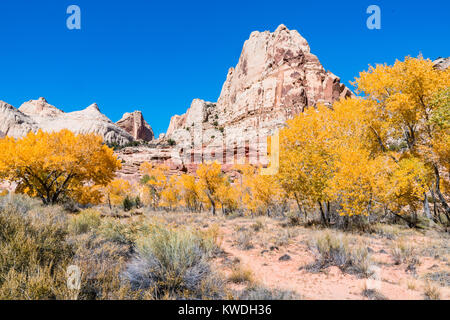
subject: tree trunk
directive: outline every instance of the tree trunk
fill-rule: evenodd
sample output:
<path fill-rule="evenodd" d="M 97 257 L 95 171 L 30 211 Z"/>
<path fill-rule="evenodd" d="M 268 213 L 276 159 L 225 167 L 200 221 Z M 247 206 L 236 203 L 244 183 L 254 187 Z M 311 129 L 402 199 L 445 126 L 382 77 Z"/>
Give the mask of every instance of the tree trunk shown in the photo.
<path fill-rule="evenodd" d="M 322 206 L 322 203 L 319 201 L 318 200 L 319 208 L 320 210 L 322 223 L 326 226 L 328 226 L 327 220 L 326 217 L 324 210 Z"/>
<path fill-rule="evenodd" d="M 425 192 L 424 193 L 424 202 L 423 200 L 424 206 L 424 213 L 427 218 L 432 220 L 432 218 L 429 205 L 428 198 Z"/>
<path fill-rule="evenodd" d="M 448 218 L 450 218 L 450 207 L 447 203 L 440 190 L 440 177 L 438 168 L 436 164 L 434 165 L 434 169 L 436 180 L 435 190 L 438 197 L 443 207 L 445 213 Z"/>

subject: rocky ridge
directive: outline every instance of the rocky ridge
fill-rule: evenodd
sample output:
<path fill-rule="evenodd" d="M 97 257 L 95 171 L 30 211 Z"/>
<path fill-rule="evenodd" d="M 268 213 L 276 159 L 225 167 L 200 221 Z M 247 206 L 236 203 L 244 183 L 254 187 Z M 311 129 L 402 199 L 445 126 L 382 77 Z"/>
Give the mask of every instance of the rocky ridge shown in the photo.
<path fill-rule="evenodd" d="M 0 102 L 0 133 L 16 138 L 22 137 L 31 131 L 35 132 L 41 129 L 47 132 L 59 131 L 63 129 L 68 129 L 76 133 L 94 133 L 102 136 L 105 142 L 111 144 L 125 145 L 130 143 L 137 139 L 132 135 L 137 132 L 139 137 L 142 131 L 150 141 L 153 137 L 153 133 L 150 126 L 146 123 L 140 112 L 134 112 L 133 115 L 137 115 L 141 117 L 133 122 L 133 126 L 123 128 L 119 125 L 115 124 L 102 113 L 96 103 L 89 106 L 83 110 L 66 113 L 47 102 L 46 99 L 41 97 L 37 100 L 31 100 L 22 104 L 18 109 L 4 102 Z M 141 124 L 144 128 L 140 128 Z"/>

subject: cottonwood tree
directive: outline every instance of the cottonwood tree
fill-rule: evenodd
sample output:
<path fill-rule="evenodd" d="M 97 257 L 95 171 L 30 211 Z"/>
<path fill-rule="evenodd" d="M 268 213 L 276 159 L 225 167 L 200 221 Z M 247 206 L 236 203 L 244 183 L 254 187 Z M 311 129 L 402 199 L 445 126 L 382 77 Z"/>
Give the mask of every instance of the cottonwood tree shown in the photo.
<path fill-rule="evenodd" d="M 198 181 L 199 187 L 202 193 L 202 197 L 203 201 L 207 207 L 211 209 L 212 214 L 215 215 L 217 206 L 219 201 L 219 193 L 220 187 L 224 184 L 227 179 L 222 172 L 221 165 L 216 160 L 215 162 L 205 163 L 200 164 L 196 172 L 198 177 Z"/>
<path fill-rule="evenodd" d="M 194 176 L 187 174 L 182 174 L 178 180 L 178 187 L 180 194 L 180 204 L 186 208 L 191 211 L 198 211 L 200 208 L 200 191 Z"/>
<path fill-rule="evenodd" d="M 347 216 L 368 215 L 377 206 L 384 207 L 407 221 L 412 226 L 416 224 L 418 210 L 422 205 L 426 215 L 430 217 L 427 193 L 436 194 L 448 217 L 447 196 L 441 190 L 448 190 L 449 153 L 449 99 L 448 94 L 449 72 L 434 69 L 431 61 L 407 57 L 403 63 L 398 61 L 392 66 L 380 65 L 360 74 L 360 78 L 356 79 L 357 90 L 365 96 L 338 101 L 330 108 L 319 105 L 315 108 L 310 108 L 287 123 L 287 127 L 280 132 L 280 169 L 278 178 L 285 191 L 298 202 L 317 203 L 324 223 L 330 223 L 329 201 L 337 202 L 339 214 Z"/>
<path fill-rule="evenodd" d="M 404 170 L 400 159 L 409 158 L 408 166 L 415 165 L 415 172 L 423 171 L 426 167 L 434 176 L 434 182 L 432 186 L 428 185 L 423 173 L 413 178 L 424 186 L 421 198 L 427 209 L 427 188 L 436 197 L 446 215 L 450 218 L 450 208 L 447 197 L 444 193 L 447 189 L 449 182 L 448 168 L 450 148 L 449 142 L 449 102 L 450 70 L 437 70 L 429 59 L 407 57 L 403 62 L 397 60 L 393 66 L 379 65 L 361 73 L 359 78 L 355 82 L 358 92 L 365 94 L 365 99 L 370 100 L 374 105 L 371 132 L 378 143 L 380 152 L 387 153 L 393 150 L 397 152 L 396 156 L 399 170 Z"/>
<path fill-rule="evenodd" d="M 101 137 L 93 134 L 75 134 L 68 130 L 57 132 L 47 133 L 40 130 L 36 133 L 30 132 L 25 137 L 16 140 L 10 137 L 6 137 L 0 140 L 0 178 L 18 183 L 16 192 L 23 193 L 40 198 L 44 204 L 55 204 L 63 196 L 69 197 L 78 200 L 96 186 L 105 186 L 114 178 L 116 170 L 121 169 L 121 164 L 111 149 L 104 144 Z"/>
<path fill-rule="evenodd" d="M 159 207 L 162 193 L 167 186 L 169 181 L 168 175 L 169 167 L 163 164 L 153 164 L 145 162 L 141 165 L 140 170 L 143 175 L 141 183 L 148 192 L 150 196 L 150 203 L 153 207 L 155 209 Z"/>
<path fill-rule="evenodd" d="M 277 176 L 280 184 L 286 193 L 294 197 L 299 205 L 302 200 L 311 207 L 318 206 L 321 214 L 321 219 L 324 224 L 329 224 L 330 220 L 330 198 L 326 191 L 327 184 L 333 173 L 333 164 L 335 160 L 335 156 L 333 151 L 328 142 L 330 135 L 330 110 L 324 106 L 320 105 L 316 108 L 310 108 L 292 119 L 287 121 L 287 127 L 280 130 L 280 167 Z"/>
<path fill-rule="evenodd" d="M 122 179 L 114 179 L 106 186 L 103 189 L 104 200 L 111 210 L 113 205 L 118 205 L 124 202 L 125 198 L 132 193 L 132 186 L 129 181 Z"/>

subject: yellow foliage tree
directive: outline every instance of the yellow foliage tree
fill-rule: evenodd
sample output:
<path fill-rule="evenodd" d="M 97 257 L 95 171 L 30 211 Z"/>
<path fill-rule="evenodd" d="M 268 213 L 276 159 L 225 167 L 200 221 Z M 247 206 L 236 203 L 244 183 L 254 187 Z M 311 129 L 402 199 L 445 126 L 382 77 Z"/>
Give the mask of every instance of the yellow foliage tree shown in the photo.
<path fill-rule="evenodd" d="M 160 206 L 164 207 L 168 207 L 170 211 L 171 210 L 177 206 L 179 204 L 180 196 L 179 181 L 178 183 L 179 177 L 174 175 L 173 174 L 168 180 L 165 187 L 161 192 L 161 201 Z"/>
<path fill-rule="evenodd" d="M 105 201 L 111 209 L 113 205 L 118 205 L 123 203 L 124 199 L 132 193 L 132 187 L 129 181 L 122 179 L 115 179 L 109 183 L 103 190 L 104 197 L 104 201 Z"/>
<path fill-rule="evenodd" d="M 150 204 L 156 209 L 160 204 L 161 199 L 161 195 L 163 191 L 166 187 L 169 181 L 168 177 L 169 167 L 163 164 L 156 164 L 156 165 L 146 162 L 141 165 L 140 170 L 143 176 L 140 183 L 149 189 L 151 199 L 150 200 Z"/>
<path fill-rule="evenodd" d="M 218 196 L 218 200 L 221 206 L 222 212 L 224 215 L 232 212 L 238 209 L 239 205 L 240 191 L 238 186 L 236 183 L 232 184 L 227 178 L 219 187 L 217 191 Z"/>
<path fill-rule="evenodd" d="M 252 214 L 264 213 L 270 216 L 271 211 L 284 200 L 284 193 L 277 179 L 274 175 L 261 175 L 261 169 L 259 168 L 248 165 L 238 165 L 234 167 L 241 175 L 241 179 L 235 182 L 236 187 L 235 189 L 241 193 L 241 201 L 246 210 Z"/>
<path fill-rule="evenodd" d="M 77 200 L 86 196 L 87 186 L 93 187 L 106 185 L 115 177 L 115 171 L 121 168 L 121 163 L 113 154 L 113 150 L 107 147 L 103 142 L 101 137 L 93 134 L 75 134 L 68 130 L 63 130 L 59 132 L 46 133 L 42 131 L 35 133 L 31 132 L 24 137 L 17 140 L 7 137 L 0 140 L 0 178 L 18 183 L 17 192 L 40 198 L 44 204 L 55 204 L 63 195 Z"/>
<path fill-rule="evenodd" d="M 361 73 L 359 78 L 355 81 L 358 91 L 366 95 L 366 99 L 371 101 L 375 106 L 372 110 L 372 133 L 379 146 L 379 152 L 388 153 L 393 150 L 398 152 L 397 162 L 405 157 L 409 159 L 416 156 L 417 160 L 411 160 L 419 171 L 428 170 L 434 174 L 434 186 L 427 185 L 421 198 L 427 208 L 426 190 L 430 190 L 432 194 L 436 194 L 445 213 L 450 219 L 450 207 L 448 203 L 448 195 L 444 195 L 441 188 L 448 185 L 449 176 L 443 172 L 448 164 L 449 145 L 447 142 L 449 133 L 448 128 L 450 109 L 449 98 L 450 76 L 450 69 L 440 70 L 435 68 L 430 60 L 407 57 L 404 62 L 398 61 L 392 66 L 380 65 Z M 405 173 L 401 163 L 398 163 L 398 171 Z M 377 131 L 376 127 L 385 128 L 381 131 Z M 409 182 L 414 184 L 414 179 Z M 408 204 L 413 208 L 414 204 Z M 412 177 L 408 173 L 407 177 Z"/>
<path fill-rule="evenodd" d="M 330 222 L 330 201 L 337 202 L 340 215 L 368 215 L 376 205 L 385 205 L 397 216 L 407 212 L 416 217 L 417 209 L 422 201 L 427 212 L 427 192 L 431 185 L 430 173 L 434 170 L 436 183 L 434 190 L 446 211 L 447 203 L 439 188 L 446 188 L 448 178 L 443 178 L 442 171 L 448 168 L 448 130 L 444 129 L 448 118 L 448 100 L 449 72 L 434 69 L 431 61 L 407 57 L 404 62 L 397 61 L 394 66 L 380 65 L 360 74 L 356 82 L 358 91 L 365 94 L 363 98 L 357 97 L 338 101 L 330 108 L 319 105 L 288 121 L 288 126 L 280 132 L 280 170 L 278 178 L 282 186 L 297 202 L 317 203 L 325 224 Z"/>
<path fill-rule="evenodd" d="M 182 174 L 178 181 L 180 193 L 180 201 L 181 205 L 185 207 L 191 211 L 196 211 L 200 209 L 200 191 L 194 176 L 187 174 Z"/>
<path fill-rule="evenodd" d="M 333 168 L 335 160 L 335 154 L 331 144 L 329 142 L 331 134 L 331 110 L 323 105 L 318 105 L 317 108 L 310 108 L 301 114 L 292 119 L 287 121 L 287 127 L 280 130 L 280 167 L 277 176 L 279 183 L 288 195 L 294 198 L 299 206 L 302 201 L 312 207 L 317 204 L 320 210 L 322 219 L 326 225 L 329 221 L 329 204 L 330 198 L 326 191 L 327 184 L 333 173 Z"/>
<path fill-rule="evenodd" d="M 207 208 L 211 208 L 212 215 L 216 214 L 217 201 L 218 203 L 220 195 L 219 192 L 221 186 L 226 183 L 226 177 L 222 174 L 221 165 L 216 160 L 215 162 L 207 163 L 200 164 L 196 172 L 198 177 L 198 182 L 201 193 L 202 202 L 206 205 Z"/>

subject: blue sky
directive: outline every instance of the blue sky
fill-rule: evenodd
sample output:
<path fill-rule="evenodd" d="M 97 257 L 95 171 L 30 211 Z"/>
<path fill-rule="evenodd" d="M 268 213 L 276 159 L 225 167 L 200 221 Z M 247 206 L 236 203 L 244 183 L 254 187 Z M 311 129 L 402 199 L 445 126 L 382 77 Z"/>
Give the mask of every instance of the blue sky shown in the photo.
<path fill-rule="evenodd" d="M 409 1 L 401 0 L 281 1 L 233 1 L 153 1 L 39 0 L 1 0 L 0 5 L 0 99 L 18 107 L 25 101 L 43 96 L 52 104 L 66 111 L 79 110 L 97 101 L 103 113 L 116 122 L 124 112 L 140 109 L 157 134 L 166 131 L 171 115 L 184 113 L 194 97 L 216 102 L 229 67 L 236 66 L 244 42 L 254 30 L 274 30 L 281 22 L 289 28 L 298 30 L 309 42 L 312 52 L 318 56 L 324 67 L 339 76 L 346 85 L 370 64 L 386 62 L 390 64 L 407 55 L 417 56 L 420 52 L 426 57 L 450 56 L 449 25 L 450 0 Z M 376 3 L 381 9 L 381 30 L 366 29 L 366 7 Z M 81 30 L 68 30 L 66 26 L 67 7 L 74 4 L 81 8 Z"/>

